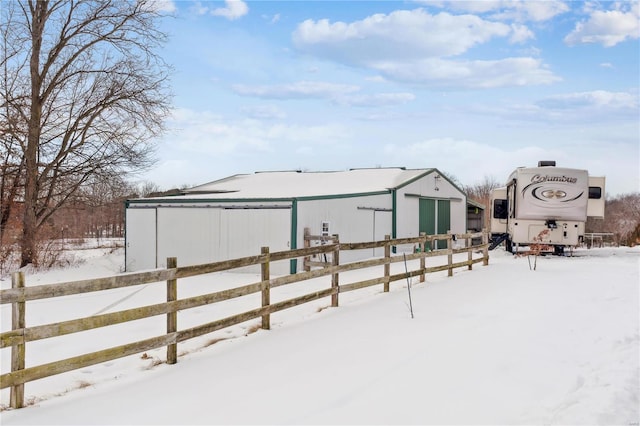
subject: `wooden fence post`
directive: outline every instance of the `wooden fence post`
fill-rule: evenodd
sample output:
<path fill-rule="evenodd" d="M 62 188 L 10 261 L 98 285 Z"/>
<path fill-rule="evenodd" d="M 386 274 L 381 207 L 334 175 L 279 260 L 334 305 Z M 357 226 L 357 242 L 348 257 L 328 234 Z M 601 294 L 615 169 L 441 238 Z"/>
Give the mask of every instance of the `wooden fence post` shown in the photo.
<path fill-rule="evenodd" d="M 454 276 L 453 275 L 453 270 L 452 266 L 453 262 L 452 246 L 453 236 L 450 230 L 448 231 L 447 232 L 447 251 L 448 267 L 449 265 L 448 272 L 448 277 Z"/>
<path fill-rule="evenodd" d="M 12 346 L 11 357 L 11 372 L 25 369 L 26 346 L 23 340 L 22 343 Z M 12 330 L 23 329 L 26 327 L 25 313 L 26 309 L 26 302 L 14 302 L 12 305 Z M 13 408 L 20 408 L 24 407 L 24 384 L 20 384 L 11 387 L 10 392 L 10 406 Z M 25 288 L 25 278 L 23 272 L 14 272 L 12 275 L 12 288 Z"/>
<path fill-rule="evenodd" d="M 468 262 L 469 262 L 468 266 L 468 270 L 472 270 L 472 256 L 473 254 L 471 248 L 472 244 L 472 240 L 470 235 L 466 239 L 465 244 L 467 249 L 468 255 Z"/>
<path fill-rule="evenodd" d="M 385 258 L 384 269 L 384 279 L 383 292 L 389 292 L 390 286 L 390 263 L 391 252 L 390 235 L 385 235 L 385 239 L 384 254 Z"/>
<path fill-rule="evenodd" d="M 177 279 L 172 279 L 167 281 L 167 302 L 172 302 L 177 300 Z M 169 334 L 177 332 L 177 311 L 174 310 L 167 313 L 167 334 Z M 167 364 L 177 364 L 177 343 L 172 343 L 167 346 Z M 177 257 L 168 257 L 166 262 L 167 266 L 167 269 L 177 268 Z"/>
<path fill-rule="evenodd" d="M 420 236 L 423 238 L 419 245 L 419 247 L 421 255 L 420 262 L 420 266 L 421 272 L 419 282 L 424 282 L 425 280 L 425 272 L 424 274 L 425 266 L 425 262 L 426 238 L 426 233 L 421 231 Z"/>
<path fill-rule="evenodd" d="M 486 266 L 489 264 L 488 242 L 489 241 L 487 228 L 483 228 L 482 233 L 482 242 L 484 246 L 483 251 L 483 265 Z"/>
<path fill-rule="evenodd" d="M 339 307 L 339 273 L 336 271 L 332 276 L 331 285 L 335 292 L 333 293 L 331 298 L 332 302 L 332 307 Z M 332 265 L 338 267 L 339 265 L 339 257 L 340 249 L 339 238 L 336 233 L 334 242 L 335 241 L 336 246 L 333 254 Z"/>
<path fill-rule="evenodd" d="M 270 256 L 269 247 L 261 247 L 261 253 L 266 256 L 265 262 L 261 264 L 262 295 L 262 307 L 266 307 L 270 305 Z M 261 328 L 264 330 L 270 330 L 270 314 L 267 313 L 262 316 L 262 321 Z M 306 239 L 305 242 L 306 245 Z"/>
<path fill-rule="evenodd" d="M 311 246 L 309 237 L 310 235 L 310 228 L 306 227 L 304 229 L 304 242 L 303 244 L 304 248 L 310 248 Z M 308 262 L 311 260 L 310 256 L 305 256 L 303 260 L 303 265 L 304 271 L 308 272 L 312 269 L 311 268 Z"/>

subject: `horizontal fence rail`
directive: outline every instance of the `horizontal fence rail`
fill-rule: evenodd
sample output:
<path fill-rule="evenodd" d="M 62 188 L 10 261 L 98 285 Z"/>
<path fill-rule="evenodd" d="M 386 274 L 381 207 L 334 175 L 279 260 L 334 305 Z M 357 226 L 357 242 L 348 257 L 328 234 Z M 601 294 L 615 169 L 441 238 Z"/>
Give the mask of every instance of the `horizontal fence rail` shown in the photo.
<path fill-rule="evenodd" d="M 11 371 L 0 375 L 0 388 L 10 388 L 10 407 L 18 408 L 24 407 L 24 385 L 28 382 L 163 347 L 167 348 L 167 364 L 177 363 L 177 344 L 181 342 L 254 319 L 261 319 L 261 329 L 270 330 L 270 314 L 330 296 L 332 308 L 338 306 L 339 294 L 381 284 L 385 292 L 389 291 L 390 283 L 415 277 L 425 280 L 425 274 L 446 270 L 451 277 L 454 269 L 479 263 L 488 264 L 488 235 L 486 231 L 472 234 L 444 234 L 395 239 L 388 237 L 379 241 L 355 243 L 340 243 L 338 236 L 313 236 L 305 231 L 305 248 L 271 253 L 268 247 L 263 247 L 259 255 L 205 264 L 179 267 L 177 258 L 167 258 L 167 269 L 136 273 L 128 273 L 111 277 L 26 287 L 24 273 L 18 271 L 12 275 L 12 289 L 0 290 L 0 305 L 12 304 L 12 330 L 0 333 L 0 348 L 11 348 Z M 166 282 L 167 296 L 165 302 L 42 325 L 27 327 L 25 317 L 27 302 L 162 282 Z M 27 343 L 158 316 L 167 315 L 166 333 L 126 344 L 26 368 Z M 179 279 L 232 270 L 260 264 L 261 272 L 260 281 L 232 288 L 181 299 L 177 298 L 177 283 Z M 222 302 L 257 293 L 261 295 L 260 307 L 178 331 L 177 320 L 179 311 Z M 331 275 L 330 287 L 272 303 L 270 289 L 294 284 Z M 304 272 L 271 278 L 270 262 L 304 258 Z M 380 276 L 360 281 L 340 284 L 340 273 L 383 266 Z M 340 252 L 384 248 L 384 256 L 340 264 Z M 391 275 L 391 264 L 416 259 L 420 261 L 419 268 Z M 445 264 L 425 267 L 425 259 L 438 256 L 448 258 Z M 411 254 L 395 255 L 397 246 L 412 246 Z M 467 252 L 469 257 L 465 261 L 453 262 L 453 255 Z M 431 249 L 435 240 L 447 242 L 447 249 Z M 311 261 L 311 256 L 324 256 L 325 262 Z M 455 241 L 460 245 L 463 240 L 464 247 L 453 247 Z M 481 257 L 474 258 L 472 253 L 480 253 Z M 482 244 L 472 245 L 478 238 Z"/>

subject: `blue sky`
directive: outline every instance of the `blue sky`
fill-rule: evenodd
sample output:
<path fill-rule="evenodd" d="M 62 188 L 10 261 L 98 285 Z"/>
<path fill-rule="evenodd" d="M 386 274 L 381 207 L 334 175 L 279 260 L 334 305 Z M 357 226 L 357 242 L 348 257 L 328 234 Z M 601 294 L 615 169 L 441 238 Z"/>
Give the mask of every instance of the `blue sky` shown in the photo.
<path fill-rule="evenodd" d="M 140 177 L 166 189 L 183 185 L 197 185 L 234 174 L 270 170 L 342 170 L 365 167 L 436 168 L 456 178 L 462 185 L 473 185 L 490 176 L 502 183 L 517 166 L 535 166 L 539 160 L 556 160 L 559 166 L 588 169 L 591 175 L 606 175 L 608 195 L 640 191 L 639 33 L 640 9 L 639 2 L 504 1 L 179 1 L 163 3 L 170 17 L 163 22 L 171 38 L 161 55 L 176 68 L 171 82 L 175 96 L 167 133 L 158 142 L 158 165 Z"/>

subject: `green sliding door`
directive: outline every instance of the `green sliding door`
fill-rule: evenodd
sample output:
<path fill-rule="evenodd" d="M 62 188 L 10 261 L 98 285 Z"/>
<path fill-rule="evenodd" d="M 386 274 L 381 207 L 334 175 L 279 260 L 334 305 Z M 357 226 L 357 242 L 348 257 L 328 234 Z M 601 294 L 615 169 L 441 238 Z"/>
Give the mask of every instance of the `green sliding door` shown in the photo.
<path fill-rule="evenodd" d="M 422 198 L 419 201 L 419 232 L 424 232 L 428 235 L 441 234 L 446 234 L 450 229 L 450 200 L 441 200 Z M 441 240 L 436 242 L 436 246 L 433 248 L 446 248 L 446 242 Z"/>

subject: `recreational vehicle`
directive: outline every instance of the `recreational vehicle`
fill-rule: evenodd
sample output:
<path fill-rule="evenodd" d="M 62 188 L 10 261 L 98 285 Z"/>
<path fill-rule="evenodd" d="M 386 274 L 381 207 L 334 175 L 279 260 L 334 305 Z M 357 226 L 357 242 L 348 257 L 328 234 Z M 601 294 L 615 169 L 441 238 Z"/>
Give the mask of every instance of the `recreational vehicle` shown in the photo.
<path fill-rule="evenodd" d="M 537 167 L 519 167 L 509 176 L 506 186 L 493 190 L 491 197 L 491 216 L 490 225 L 492 237 L 491 250 L 504 241 L 507 251 L 513 251 L 514 246 L 537 244 L 552 247 L 556 254 L 562 254 L 565 247 L 574 247 L 583 240 L 587 217 L 604 218 L 605 195 L 604 190 L 605 178 L 589 176 L 587 170 L 556 167 L 555 161 L 540 161 Z"/>

